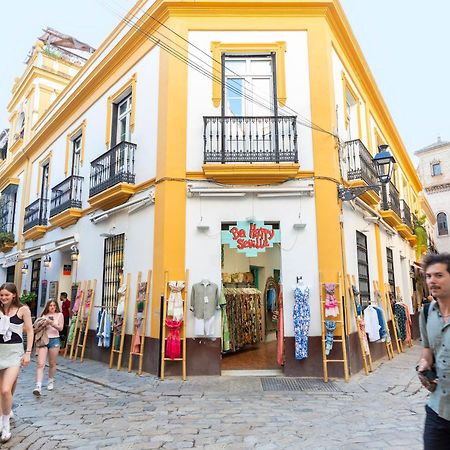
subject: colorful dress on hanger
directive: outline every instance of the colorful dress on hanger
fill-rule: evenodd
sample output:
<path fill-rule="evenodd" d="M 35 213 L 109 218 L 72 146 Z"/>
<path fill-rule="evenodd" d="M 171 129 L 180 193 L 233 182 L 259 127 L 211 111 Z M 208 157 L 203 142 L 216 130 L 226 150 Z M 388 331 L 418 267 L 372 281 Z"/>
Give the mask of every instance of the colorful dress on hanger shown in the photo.
<path fill-rule="evenodd" d="M 178 321 L 183 319 L 183 301 L 181 293 L 185 286 L 184 281 L 169 281 L 168 286 L 169 284 L 170 291 L 167 308 L 167 316 L 172 316 L 173 320 Z"/>
<path fill-rule="evenodd" d="M 310 321 L 309 288 L 305 287 L 303 290 L 299 287 L 297 287 L 294 292 L 294 296 L 295 300 L 293 314 L 295 342 L 295 359 L 300 360 L 306 358 L 308 355 L 308 340 Z"/>
<path fill-rule="evenodd" d="M 337 285 L 333 283 L 325 283 L 326 296 L 325 303 L 325 317 L 329 317 L 330 316 L 335 317 L 339 315 L 339 310 L 337 301 L 335 297 L 335 290 Z"/>

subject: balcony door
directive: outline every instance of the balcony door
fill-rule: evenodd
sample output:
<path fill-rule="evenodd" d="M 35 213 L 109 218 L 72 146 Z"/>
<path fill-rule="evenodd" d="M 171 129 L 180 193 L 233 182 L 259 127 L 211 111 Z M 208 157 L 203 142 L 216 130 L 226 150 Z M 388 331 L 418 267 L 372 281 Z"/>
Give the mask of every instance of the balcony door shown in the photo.
<path fill-rule="evenodd" d="M 223 54 L 223 78 L 222 105 L 223 127 L 222 131 L 225 149 L 232 153 L 238 153 L 249 156 L 242 159 L 254 160 L 255 153 L 261 154 L 262 160 L 268 159 L 267 154 L 278 150 L 277 130 L 278 124 L 273 118 L 277 116 L 275 68 L 275 58 L 273 54 L 261 55 L 233 55 Z"/>
<path fill-rule="evenodd" d="M 80 173 L 81 159 L 82 135 L 81 134 L 72 140 L 72 147 L 71 170 L 71 176 L 79 176 Z"/>
<path fill-rule="evenodd" d="M 42 166 L 42 170 L 41 187 L 40 198 L 45 200 L 49 198 L 49 161 Z"/>

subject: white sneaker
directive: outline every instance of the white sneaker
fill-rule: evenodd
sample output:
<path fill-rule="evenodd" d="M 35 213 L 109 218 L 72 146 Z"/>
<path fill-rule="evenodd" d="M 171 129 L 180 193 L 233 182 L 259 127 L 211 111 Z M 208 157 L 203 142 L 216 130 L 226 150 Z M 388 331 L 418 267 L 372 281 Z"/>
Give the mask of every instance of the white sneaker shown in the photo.
<path fill-rule="evenodd" d="M 3 430 L 1 434 L 1 443 L 5 443 L 10 440 L 11 436 L 11 433 L 8 425 L 8 431 L 5 427 Z"/>
<path fill-rule="evenodd" d="M 33 391 L 33 394 L 36 396 L 40 396 L 41 394 L 41 387 L 37 385 L 36 386 Z"/>
<path fill-rule="evenodd" d="M 49 380 L 48 382 L 47 389 L 48 391 L 52 391 L 54 388 L 54 382 L 53 380 Z"/>
<path fill-rule="evenodd" d="M 15 420 L 15 416 L 12 409 L 11 410 L 11 411 L 9 415 L 10 420 Z"/>

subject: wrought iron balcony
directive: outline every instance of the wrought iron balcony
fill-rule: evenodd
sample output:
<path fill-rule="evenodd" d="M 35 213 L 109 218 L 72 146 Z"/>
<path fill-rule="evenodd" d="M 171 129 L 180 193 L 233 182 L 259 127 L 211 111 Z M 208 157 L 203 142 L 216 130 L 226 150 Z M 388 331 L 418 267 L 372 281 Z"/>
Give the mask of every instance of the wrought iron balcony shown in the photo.
<path fill-rule="evenodd" d="M 258 117 L 254 116 L 242 117 L 228 116 L 204 117 L 204 163 L 234 163 L 238 162 L 249 163 L 270 162 L 274 163 L 287 162 L 298 163 L 296 116 L 269 117 Z"/>
<path fill-rule="evenodd" d="M 54 187 L 52 189 L 50 209 L 50 218 L 70 208 L 81 208 L 82 206 L 81 198 L 82 190 L 82 185 L 84 178 L 80 176 L 70 176 Z"/>
<path fill-rule="evenodd" d="M 48 199 L 40 198 L 35 201 L 31 204 L 25 208 L 24 221 L 23 232 L 27 231 L 35 226 L 41 225 L 46 226 L 48 222 L 47 215 L 48 203 Z"/>
<path fill-rule="evenodd" d="M 405 200 L 401 199 L 401 212 L 402 212 L 401 216 L 402 222 L 408 226 L 412 231 L 413 229 L 413 225 L 411 212 L 409 207 Z"/>
<path fill-rule="evenodd" d="M 358 139 L 344 142 L 343 155 L 343 166 L 342 166 L 344 178 L 348 181 L 355 180 L 363 180 L 369 185 L 375 185 L 379 183 L 375 167 L 372 160 L 372 156 L 362 142 Z"/>
<path fill-rule="evenodd" d="M 120 183 L 127 183 L 134 184 L 135 180 L 134 157 L 136 148 L 136 144 L 125 142 L 121 142 L 105 153 L 93 161 L 91 163 L 90 185 L 89 196 L 91 197 L 102 192 L 111 187 Z"/>
<path fill-rule="evenodd" d="M 386 211 L 391 210 L 396 213 L 399 218 L 403 217 L 401 213 L 399 193 L 395 186 L 391 182 L 386 185 L 382 185 L 386 195 L 383 195 L 382 204 L 382 210 Z"/>

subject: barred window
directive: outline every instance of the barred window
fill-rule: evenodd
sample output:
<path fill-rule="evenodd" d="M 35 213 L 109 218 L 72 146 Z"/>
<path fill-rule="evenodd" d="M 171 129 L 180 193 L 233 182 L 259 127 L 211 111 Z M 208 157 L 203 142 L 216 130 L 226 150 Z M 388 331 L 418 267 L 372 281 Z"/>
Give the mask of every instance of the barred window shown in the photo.
<path fill-rule="evenodd" d="M 104 248 L 103 286 L 102 299 L 102 305 L 111 311 L 117 306 L 118 296 L 117 292 L 120 284 L 120 278 L 123 271 L 124 255 L 124 233 L 116 236 L 112 236 L 105 239 Z"/>
<path fill-rule="evenodd" d="M 392 249 L 388 248 L 386 248 L 387 262 L 388 284 L 389 282 L 391 292 L 395 298 L 396 293 L 395 286 L 394 266 L 393 255 Z"/>
<path fill-rule="evenodd" d="M 357 248 L 358 274 L 359 287 L 361 303 L 362 307 L 364 308 L 369 305 L 370 301 L 370 286 L 368 258 L 367 239 L 365 235 L 360 232 L 356 232 Z"/>
<path fill-rule="evenodd" d="M 441 212 L 437 214 L 438 236 L 447 235 L 448 235 L 448 226 L 447 215 L 443 212 Z"/>
<path fill-rule="evenodd" d="M 16 202 L 18 186 L 11 184 L 1 192 L 0 199 L 0 231 L 11 233 L 15 232 L 14 231 L 15 213 L 16 206 Z"/>

